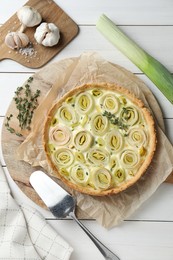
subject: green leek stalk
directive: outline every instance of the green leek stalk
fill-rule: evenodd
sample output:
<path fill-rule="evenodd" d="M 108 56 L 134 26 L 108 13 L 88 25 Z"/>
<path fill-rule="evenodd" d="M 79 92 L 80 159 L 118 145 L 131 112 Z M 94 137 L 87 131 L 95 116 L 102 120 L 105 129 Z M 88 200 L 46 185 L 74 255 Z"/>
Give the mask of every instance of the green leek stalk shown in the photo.
<path fill-rule="evenodd" d="M 141 48 L 132 40 L 125 35 L 105 14 L 101 15 L 96 25 L 97 29 L 114 45 L 134 63 L 141 71 L 145 73 L 148 77 L 160 90 L 169 101 L 173 104 L 173 77 L 169 71 L 158 61 L 151 56 Z"/>

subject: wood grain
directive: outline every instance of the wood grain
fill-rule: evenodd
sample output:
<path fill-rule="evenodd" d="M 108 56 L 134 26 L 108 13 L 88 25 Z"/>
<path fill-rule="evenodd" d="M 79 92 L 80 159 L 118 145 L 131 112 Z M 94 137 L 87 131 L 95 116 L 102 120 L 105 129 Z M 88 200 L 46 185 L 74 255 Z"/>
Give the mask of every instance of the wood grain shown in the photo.
<path fill-rule="evenodd" d="M 41 67 L 45 64 L 63 49 L 78 33 L 78 26 L 54 1 L 50 0 L 29 0 L 25 5 L 31 6 L 38 10 L 42 17 L 42 21 L 50 23 L 53 23 L 59 27 L 60 31 L 60 40 L 58 44 L 52 47 L 45 47 L 39 44 L 37 44 L 34 38 L 34 35 L 36 27 L 26 28 L 25 32 L 28 36 L 30 40 L 33 45 L 34 51 L 34 55 L 29 56 L 23 55 L 17 50 L 13 50 L 9 48 L 5 45 L 4 41 L 6 34 L 10 31 L 18 31 L 21 25 L 15 13 L 5 24 L 1 26 L 0 31 L 0 60 L 6 59 L 10 59 L 16 61 L 21 64 L 27 67 L 32 68 L 37 68 Z"/>

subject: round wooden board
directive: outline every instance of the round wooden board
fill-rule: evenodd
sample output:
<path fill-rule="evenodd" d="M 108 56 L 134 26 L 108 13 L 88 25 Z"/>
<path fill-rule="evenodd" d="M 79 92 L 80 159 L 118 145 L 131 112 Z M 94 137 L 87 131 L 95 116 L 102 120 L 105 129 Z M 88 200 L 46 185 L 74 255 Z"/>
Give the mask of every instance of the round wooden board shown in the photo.
<path fill-rule="evenodd" d="M 4 159 L 6 163 L 9 172 L 11 176 L 14 181 L 27 197 L 31 199 L 35 203 L 43 208 L 47 208 L 43 202 L 39 197 L 31 186 L 29 182 L 29 178 L 32 172 L 39 169 L 38 167 L 34 167 L 24 161 L 20 161 L 16 159 L 16 151 L 19 146 L 23 141 L 24 139 L 8 132 L 5 126 L 5 119 L 2 130 L 2 148 Z M 44 96 L 51 88 L 53 83 L 57 80 L 56 76 L 57 68 L 59 65 L 59 63 L 52 63 L 41 70 L 34 75 L 34 82 L 38 83 L 32 86 L 32 90 L 36 90 L 39 82 L 39 88 L 41 91 L 41 95 Z M 6 114 L 7 116 L 15 113 L 15 105 L 13 100 L 10 105 Z M 78 217 L 83 218 L 88 218 L 85 212 L 77 212 Z M 173 175 L 170 175 L 166 181 L 172 183 L 173 183 Z M 164 125 L 163 121 L 162 114 L 159 115 L 163 126 Z M 60 181 L 57 179 L 52 177 L 57 183 Z M 26 83 L 22 84 L 25 85 Z M 62 183 L 61 184 L 63 187 Z"/>

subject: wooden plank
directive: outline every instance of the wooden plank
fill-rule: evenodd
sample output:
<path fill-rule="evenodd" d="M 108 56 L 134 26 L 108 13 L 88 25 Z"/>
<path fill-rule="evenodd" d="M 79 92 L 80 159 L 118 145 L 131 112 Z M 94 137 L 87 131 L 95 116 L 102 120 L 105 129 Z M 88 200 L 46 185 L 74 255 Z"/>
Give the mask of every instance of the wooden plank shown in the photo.
<path fill-rule="evenodd" d="M 162 93 L 146 76 L 142 74 L 143 75 L 136 75 L 142 80 L 143 80 L 150 89 L 156 98 L 160 106 L 163 113 L 163 117 L 166 118 L 173 118 L 173 106 Z"/>
<path fill-rule="evenodd" d="M 141 71 L 127 58 L 118 50 L 102 36 L 100 32 L 96 30 L 95 26 L 80 26 L 80 33 L 71 43 L 67 45 L 63 51 L 62 51 L 51 60 L 51 62 L 55 62 L 65 58 L 67 58 L 81 55 L 82 52 L 91 51 L 95 51 L 99 53 L 102 57 L 114 63 L 116 63 L 135 73 L 141 73 Z M 119 27 L 133 39 L 142 47 L 157 59 L 161 62 L 173 73 L 173 62 L 172 55 L 170 55 L 170 51 L 172 47 L 173 37 L 173 26 L 122 26 L 124 27 Z M 0 72 L 32 72 L 37 70 L 30 69 L 9 60 L 1 61 Z"/>
<path fill-rule="evenodd" d="M 151 197 L 131 216 L 126 220 L 133 221 L 153 221 L 157 222 L 166 221 L 173 221 L 173 199 L 172 201 L 173 193 L 172 184 L 163 183 Z M 18 201 L 19 204 L 25 204 L 25 203 L 37 209 L 42 213 L 45 218 L 50 219 L 55 219 L 53 215 L 48 211 L 42 208 L 35 203 L 30 199 L 26 195 L 12 179 L 6 167 L 4 167 L 4 168 L 9 185 L 13 193 L 14 198 Z"/>
<path fill-rule="evenodd" d="M 138 222 L 125 222 L 119 226 L 109 231 L 102 228 L 94 221 L 82 221 L 90 231 L 94 233 L 94 235 L 123 260 L 162 260 L 164 259 L 169 260 L 173 260 L 173 249 L 172 245 L 173 237 L 173 223 L 164 223 Z M 102 258 L 98 250 L 80 228 L 76 226 L 75 222 L 62 220 L 60 221 L 48 221 L 58 233 L 64 237 L 75 249 L 72 255 L 71 260 L 86 260 L 91 259 L 98 260 L 102 259 Z M 81 238 L 79 239 L 74 239 L 74 233 L 76 238 Z"/>
<path fill-rule="evenodd" d="M 69 11 L 69 14 L 80 24 L 95 24 L 99 16 L 103 13 L 107 14 L 110 18 L 115 20 L 119 25 L 158 25 L 163 24 L 161 25 L 173 24 L 172 18 L 173 14 L 173 2 L 170 0 L 158 0 L 160 1 L 154 0 L 150 1 L 150 0 L 143 1 L 133 0 L 123 0 L 119 1 L 109 0 L 109 2 L 106 0 L 101 0 L 103 1 L 98 0 L 92 1 L 93 0 L 83 1 L 75 1 L 75 4 L 72 2 L 65 3 L 67 2 L 63 0 L 56 0 L 60 6 L 64 8 L 64 10 Z"/>
<path fill-rule="evenodd" d="M 164 25 L 173 24 L 172 18 L 173 14 L 173 2 L 170 0 L 147 0 L 143 1 L 133 0 L 120 0 L 122 1 L 109 0 L 109 2 L 106 0 L 94 0 L 96 1 L 90 0 L 85 1 L 83 0 L 70 1 L 66 0 L 55 0 L 56 3 L 63 9 L 79 24 L 95 24 L 96 21 L 101 14 L 104 13 L 108 15 L 116 20 L 118 24 L 125 25 L 130 25 L 134 24 L 141 25 L 155 25 L 162 24 Z M 11 4 L 7 1 L 0 0 L 1 9 L 0 16 L 0 23 L 4 23 L 8 18 L 26 2 L 26 0 L 22 0 L 18 1 L 17 0 L 13 0 Z"/>
<path fill-rule="evenodd" d="M 4 116 L 5 115 L 9 105 L 14 95 L 14 93 L 18 86 L 20 86 L 35 72 L 30 72 L 32 73 L 0 73 L 0 100 L 4 100 L 0 102 L 0 116 Z M 156 86 L 144 75 L 136 75 L 142 80 L 143 80 L 153 93 L 158 101 L 162 110 L 164 118 L 173 118 L 173 107 L 171 103 L 167 100 Z M 7 92 L 8 90 L 8 94 L 7 96 Z"/>
<path fill-rule="evenodd" d="M 173 221 L 173 199 L 172 201 L 173 193 L 172 184 L 164 183 L 162 183 L 153 195 L 132 215 L 127 219 L 129 220 L 154 221 L 158 222 L 163 221 Z"/>

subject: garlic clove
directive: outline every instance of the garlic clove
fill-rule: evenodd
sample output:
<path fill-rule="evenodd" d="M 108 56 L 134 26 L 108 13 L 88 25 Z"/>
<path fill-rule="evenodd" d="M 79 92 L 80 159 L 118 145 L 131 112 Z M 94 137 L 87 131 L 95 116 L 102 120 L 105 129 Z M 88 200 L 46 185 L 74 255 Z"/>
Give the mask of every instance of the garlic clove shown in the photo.
<path fill-rule="evenodd" d="M 5 43 L 9 48 L 14 49 L 19 49 L 19 48 L 27 46 L 29 42 L 29 39 L 27 35 L 23 33 L 19 32 L 11 32 L 7 34 L 5 38 Z"/>
<path fill-rule="evenodd" d="M 27 35 L 23 33 L 19 32 L 17 32 L 19 37 L 20 37 L 21 43 L 22 46 L 20 47 L 26 47 L 28 45 L 29 41 L 29 39 Z"/>
<path fill-rule="evenodd" d="M 14 40 L 13 33 L 14 32 L 11 32 L 7 34 L 5 38 L 5 43 L 9 48 L 14 49 L 16 45 Z"/>
<path fill-rule="evenodd" d="M 41 22 L 42 18 L 40 14 L 35 8 L 28 6 L 24 6 L 20 8 L 17 13 L 18 18 L 23 25 L 27 27 L 32 27 L 39 24 Z"/>
<path fill-rule="evenodd" d="M 16 33 L 15 32 L 13 36 L 15 44 L 15 48 L 21 48 L 22 47 L 22 43 L 20 38 L 18 34 Z"/>
<path fill-rule="evenodd" d="M 56 45 L 59 41 L 60 37 L 60 33 L 59 29 L 55 24 L 51 23 L 41 23 L 36 29 L 36 31 L 34 35 L 35 38 L 38 43 L 43 45 L 47 47 L 50 47 Z"/>
<path fill-rule="evenodd" d="M 58 39 L 56 36 L 56 39 L 54 33 L 51 32 L 47 34 L 46 38 L 43 39 L 42 44 L 47 47 L 48 47 L 51 46 L 49 47 L 56 45 L 58 43 Z"/>
<path fill-rule="evenodd" d="M 34 37 L 36 39 L 37 43 L 42 44 L 42 42 L 46 37 L 46 35 L 49 31 L 47 24 L 47 23 L 44 22 L 42 23 L 37 27 L 35 32 Z"/>

